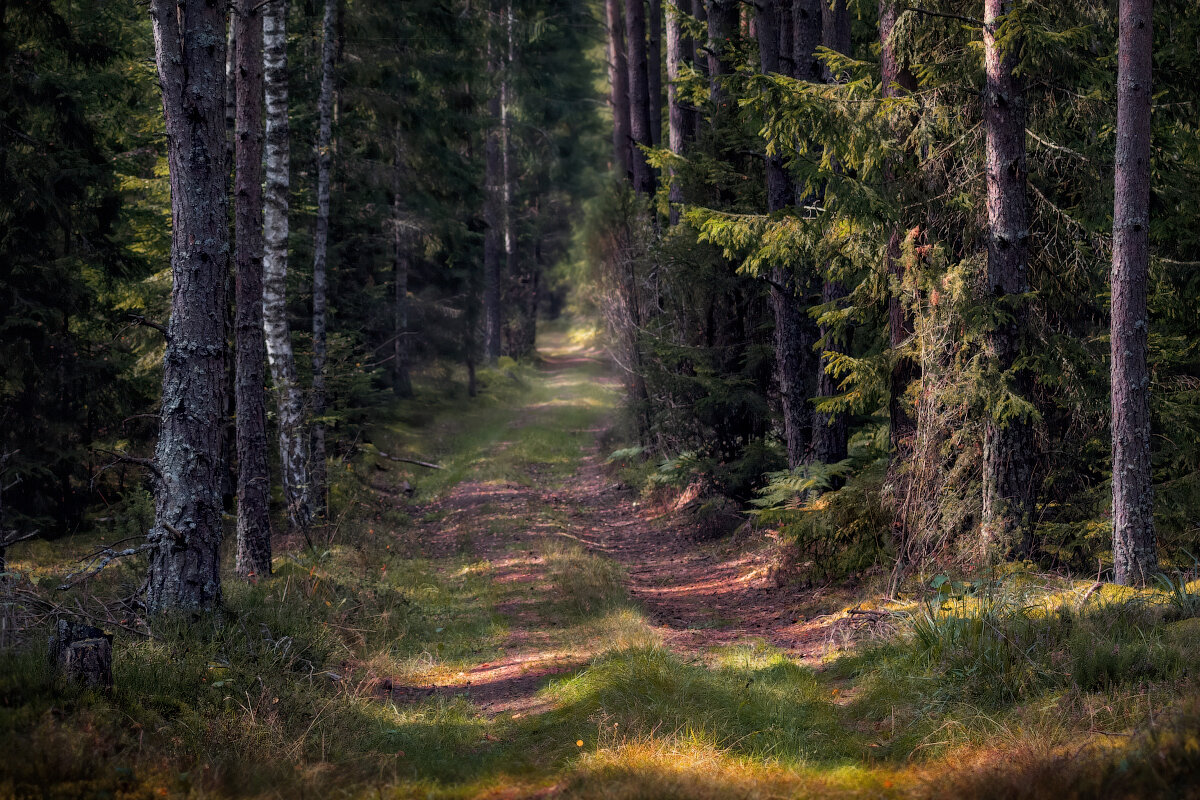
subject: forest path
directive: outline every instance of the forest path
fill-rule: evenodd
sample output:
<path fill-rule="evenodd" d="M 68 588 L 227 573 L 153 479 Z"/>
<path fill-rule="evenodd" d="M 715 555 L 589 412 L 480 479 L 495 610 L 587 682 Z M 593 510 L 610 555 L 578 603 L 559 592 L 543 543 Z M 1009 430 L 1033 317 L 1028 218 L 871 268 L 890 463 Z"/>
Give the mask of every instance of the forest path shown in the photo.
<path fill-rule="evenodd" d="M 571 343 L 565 334 L 543 336 L 540 362 L 520 405 L 479 434 L 469 463 L 458 468 L 463 477 L 423 506 L 415 548 L 449 581 L 469 570 L 486 575 L 495 635 L 480 655 L 390 682 L 392 697 L 465 696 L 484 713 L 522 715 L 547 711 L 553 702 L 541 691 L 553 678 L 577 671 L 605 652 L 632 644 L 661 644 L 689 661 L 702 662 L 727 646 L 769 647 L 797 661 L 818 662 L 848 640 L 847 622 L 825 614 L 820 591 L 777 587 L 769 577 L 765 549 L 734 541 L 696 542 L 676 514 L 651 511 L 612 477 L 601 442 L 615 415 L 621 386 L 612 366 L 598 351 Z"/>

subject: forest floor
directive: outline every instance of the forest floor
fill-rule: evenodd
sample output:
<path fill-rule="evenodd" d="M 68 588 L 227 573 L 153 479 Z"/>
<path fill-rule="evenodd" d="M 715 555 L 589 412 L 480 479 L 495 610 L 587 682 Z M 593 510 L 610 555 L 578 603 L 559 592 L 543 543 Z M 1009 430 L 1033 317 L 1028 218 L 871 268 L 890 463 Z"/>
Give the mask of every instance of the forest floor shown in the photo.
<path fill-rule="evenodd" d="M 608 459 L 620 384 L 602 353 L 565 329 L 546 330 L 537 366 L 508 365 L 483 373 L 484 392 L 473 401 L 451 391 L 449 374 L 423 375 L 418 396 L 369 429 L 354 457 L 334 464 L 333 519 L 309 539 L 281 539 L 272 577 L 252 585 L 228 582 L 223 612 L 213 619 L 160 622 L 151 635 L 131 635 L 137 622 L 125 617 L 115 645 L 115 690 L 107 695 L 60 686 L 38 652 L 0 651 L 0 797 L 481 797 L 492 798 L 1045 797 L 1196 796 L 1200 768 L 1199 601 L 1192 585 L 1151 598 L 1021 571 L 1005 578 L 1002 601 L 950 596 L 951 613 L 932 606 L 886 604 L 851 584 L 814 589 L 776 586 L 768 572 L 774 542 L 755 532 L 701 540 L 670 503 L 650 503 L 624 487 Z M 49 587 L 106 536 L 69 543 L 31 543 L 13 549 L 5 628 L 44 624 L 50 602 L 100 614 L 138 583 L 140 565 L 122 563 L 68 597 L 51 601 Z M 395 457 L 435 461 L 444 469 L 417 467 Z"/>

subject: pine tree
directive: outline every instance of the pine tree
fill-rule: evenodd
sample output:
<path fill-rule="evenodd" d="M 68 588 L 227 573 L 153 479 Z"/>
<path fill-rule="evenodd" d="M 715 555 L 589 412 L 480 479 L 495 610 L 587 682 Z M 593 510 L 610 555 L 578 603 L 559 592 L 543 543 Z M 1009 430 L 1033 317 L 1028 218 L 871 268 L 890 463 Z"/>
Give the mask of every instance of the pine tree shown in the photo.
<path fill-rule="evenodd" d="M 621 0 L 605 0 L 608 49 L 608 64 L 610 88 L 610 106 L 613 119 L 613 166 L 621 175 L 631 175 L 632 161 L 630 146 L 630 115 L 628 87 L 629 81 Z"/>
<path fill-rule="evenodd" d="M 1145 585 L 1158 573 L 1151 464 L 1150 377 L 1148 366 L 1148 331 L 1149 229 L 1152 56 L 1153 47 L 1152 0 L 1121 0 L 1119 7 L 1119 31 L 1117 89 L 1117 131 L 1113 230 L 1111 335 L 1112 475 L 1113 556 L 1116 582 L 1127 585 Z"/>
<path fill-rule="evenodd" d="M 317 147 L 317 212 L 314 234 L 312 321 L 313 341 L 312 412 L 310 465 L 311 497 L 317 514 L 324 516 L 327 510 L 327 491 L 325 425 L 322 419 L 326 411 L 327 314 L 328 296 L 327 263 L 330 208 L 330 179 L 333 162 L 333 135 L 332 131 L 337 43 L 336 39 L 338 0 L 326 0 L 323 19 L 322 73 L 318 107 L 319 125 Z"/>
<path fill-rule="evenodd" d="M 625 12 L 628 77 L 628 100 L 630 111 L 630 133 L 633 149 L 631 153 L 634 190 L 641 194 L 650 195 L 654 194 L 656 182 L 653 169 L 642 149 L 652 146 L 652 116 L 650 110 L 651 102 L 647 55 L 645 0 L 626 0 Z"/>
<path fill-rule="evenodd" d="M 266 353 L 263 326 L 263 198 L 262 193 L 263 107 L 262 22 L 257 0 L 238 0 L 233 16 L 237 52 L 235 62 L 235 149 L 236 171 L 235 185 L 236 355 L 237 513 L 237 573 L 243 577 L 270 575 L 271 569 L 270 479 L 268 469 L 265 398 L 264 394 Z"/>
<path fill-rule="evenodd" d="M 173 288 L 163 367 L 161 424 L 155 458 L 156 520 L 147 540 L 151 547 L 146 604 L 151 611 L 213 608 L 221 599 L 219 548 L 222 540 L 220 481 L 220 429 L 225 370 L 226 271 L 228 262 L 227 170 L 224 111 L 225 11 L 222 5 L 204 0 L 152 0 L 150 7 L 166 129 L 172 193 L 172 260 Z"/>
<path fill-rule="evenodd" d="M 1029 221 L 1026 194 L 1027 174 L 1025 144 L 1026 108 L 1023 81 L 1016 72 L 1020 40 L 1003 25 L 1012 9 L 1011 0 L 985 0 L 984 30 L 986 87 L 983 100 L 986 143 L 985 166 L 988 230 L 987 263 L 985 282 L 988 301 L 996 305 L 997 315 L 987 336 L 986 348 L 990 367 L 1001 385 L 1000 392 L 1013 394 L 1018 402 L 1028 398 L 1030 377 L 1017 363 L 1027 318 L 1023 295 L 1030 290 L 1028 273 Z M 1012 403 L 995 401 L 985 425 L 982 530 L 985 543 L 1005 549 L 1019 547 L 1028 551 L 1032 537 L 1033 467 L 1035 459 L 1032 424 L 1024 410 L 1010 411 Z"/>

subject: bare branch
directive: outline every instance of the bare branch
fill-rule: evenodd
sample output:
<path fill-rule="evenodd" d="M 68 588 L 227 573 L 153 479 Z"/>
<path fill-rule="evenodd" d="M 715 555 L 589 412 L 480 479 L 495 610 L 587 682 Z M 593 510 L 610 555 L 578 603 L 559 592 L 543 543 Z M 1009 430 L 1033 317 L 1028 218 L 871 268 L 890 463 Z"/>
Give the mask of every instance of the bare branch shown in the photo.
<path fill-rule="evenodd" d="M 154 322 L 139 314 L 129 314 L 130 318 L 134 325 L 149 327 L 155 329 L 161 333 L 168 343 L 170 342 L 170 336 L 166 327 L 158 323 Z"/>
<path fill-rule="evenodd" d="M 978 27 L 985 27 L 985 23 L 981 20 L 974 18 L 916 7 L 904 7 L 903 11 L 910 11 L 930 16 L 950 19 L 962 22 Z"/>

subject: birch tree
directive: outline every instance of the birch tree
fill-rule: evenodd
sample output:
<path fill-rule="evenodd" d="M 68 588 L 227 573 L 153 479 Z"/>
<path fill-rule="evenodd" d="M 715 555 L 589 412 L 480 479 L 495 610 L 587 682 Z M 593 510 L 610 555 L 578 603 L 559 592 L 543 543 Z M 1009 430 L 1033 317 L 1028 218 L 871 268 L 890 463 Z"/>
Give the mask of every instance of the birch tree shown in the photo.
<path fill-rule="evenodd" d="M 292 529 L 305 529 L 311 521 L 308 472 L 308 447 L 303 428 L 303 399 L 297 376 L 286 305 L 286 282 L 288 257 L 290 166 L 286 24 L 287 0 L 271 0 L 263 7 L 264 83 L 266 114 L 265 136 L 264 281 L 264 327 L 268 357 L 276 399 L 282 480 L 289 524 Z"/>

